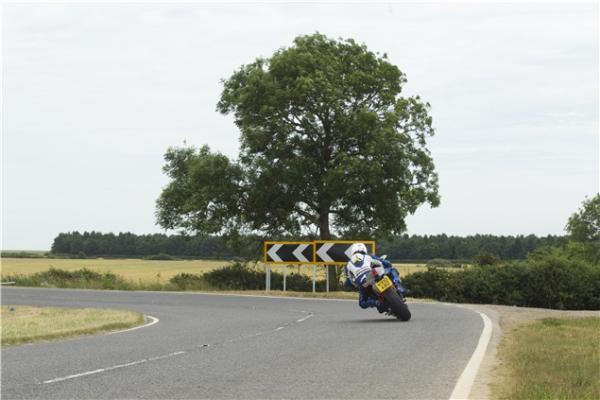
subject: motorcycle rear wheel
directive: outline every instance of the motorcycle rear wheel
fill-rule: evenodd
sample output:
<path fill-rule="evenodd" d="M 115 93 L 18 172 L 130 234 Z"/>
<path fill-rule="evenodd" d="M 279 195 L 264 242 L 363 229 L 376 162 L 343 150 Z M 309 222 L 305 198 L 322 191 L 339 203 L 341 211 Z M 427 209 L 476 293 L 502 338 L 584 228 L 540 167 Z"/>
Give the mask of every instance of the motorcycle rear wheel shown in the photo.
<path fill-rule="evenodd" d="M 407 321 L 411 319 L 411 313 L 406 304 L 400 295 L 393 289 L 389 289 L 383 293 L 384 298 L 390 306 L 393 315 L 402 321 Z"/>

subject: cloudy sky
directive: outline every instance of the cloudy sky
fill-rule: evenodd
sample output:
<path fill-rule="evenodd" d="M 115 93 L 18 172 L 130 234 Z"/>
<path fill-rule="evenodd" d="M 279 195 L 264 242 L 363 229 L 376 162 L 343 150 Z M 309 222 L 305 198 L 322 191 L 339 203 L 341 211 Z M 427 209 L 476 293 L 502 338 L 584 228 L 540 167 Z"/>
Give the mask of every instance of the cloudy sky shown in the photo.
<path fill-rule="evenodd" d="M 170 146 L 210 144 L 211 148 L 233 157 L 237 156 L 239 135 L 231 116 L 222 116 L 214 110 L 221 91 L 220 82 L 241 65 L 290 45 L 295 36 L 319 31 L 333 38 L 352 38 L 389 57 L 407 76 L 406 95 L 418 94 L 431 104 L 436 134 L 429 143 L 440 178 L 441 207 L 434 209 L 423 207 L 407 220 L 410 234 L 562 234 L 567 217 L 578 208 L 583 199 L 599 191 L 599 62 L 598 3 L 439 3 L 431 4 L 401 3 L 226 3 L 12 3 L 2 5 L 2 249 L 48 249 L 58 232 L 93 230 L 107 232 L 129 231 L 140 234 L 163 231 L 155 225 L 155 202 L 167 180 L 162 171 L 164 151 Z"/>

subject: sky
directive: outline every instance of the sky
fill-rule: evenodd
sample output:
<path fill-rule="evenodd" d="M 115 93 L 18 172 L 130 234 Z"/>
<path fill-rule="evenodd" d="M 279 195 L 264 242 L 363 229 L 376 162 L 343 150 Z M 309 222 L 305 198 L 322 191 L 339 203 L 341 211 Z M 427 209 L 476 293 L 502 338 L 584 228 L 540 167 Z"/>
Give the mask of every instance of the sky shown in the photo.
<path fill-rule="evenodd" d="M 200 2 L 174 3 L 31 3 L 5 2 L 2 6 L 2 249 L 48 250 L 59 232 L 84 231 L 151 233 L 164 232 L 155 221 L 155 202 L 168 180 L 162 171 L 164 154 L 169 146 L 206 145 L 235 159 L 239 149 L 239 133 L 232 116 L 219 114 L 215 109 L 225 80 L 239 67 L 291 45 L 294 37 L 318 31 L 332 38 L 352 38 L 387 57 L 407 75 L 404 95 L 418 95 L 430 104 L 436 134 L 428 142 L 439 176 L 441 205 L 434 209 L 424 206 L 407 219 L 408 234 L 563 234 L 566 221 L 585 199 L 599 192 L 599 3 L 503 3 L 447 2 L 425 3 L 214 3 Z"/>

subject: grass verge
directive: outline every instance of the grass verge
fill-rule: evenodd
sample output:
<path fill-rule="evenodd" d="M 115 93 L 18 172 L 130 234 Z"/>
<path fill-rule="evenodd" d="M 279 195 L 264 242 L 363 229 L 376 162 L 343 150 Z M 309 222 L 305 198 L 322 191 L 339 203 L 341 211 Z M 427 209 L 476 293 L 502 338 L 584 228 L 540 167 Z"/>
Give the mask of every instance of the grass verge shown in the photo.
<path fill-rule="evenodd" d="M 86 308 L 66 308 L 40 307 L 13 305 L 2 305 L 0 310 L 1 345 L 11 345 L 43 340 L 48 340 L 128 328 L 144 323 L 144 318 L 142 314 L 136 312 L 119 310 Z"/>
<path fill-rule="evenodd" d="M 498 380 L 491 386 L 493 399 L 525 399 L 561 399 L 594 400 L 600 398 L 600 318 L 596 317 L 587 318 L 547 318 L 531 323 L 518 326 L 506 335 L 499 348 L 499 361 Z"/>

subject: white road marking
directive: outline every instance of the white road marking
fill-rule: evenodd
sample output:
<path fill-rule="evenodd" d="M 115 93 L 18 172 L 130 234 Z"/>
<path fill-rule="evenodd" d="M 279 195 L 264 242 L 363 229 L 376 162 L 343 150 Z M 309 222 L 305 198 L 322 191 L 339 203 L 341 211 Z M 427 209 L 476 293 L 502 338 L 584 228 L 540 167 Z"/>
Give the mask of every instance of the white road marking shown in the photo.
<path fill-rule="evenodd" d="M 115 334 L 127 332 L 151 326 L 159 322 L 159 319 L 155 317 L 149 315 L 145 316 L 152 321 L 150 322 L 140 326 L 123 330 L 110 332 L 107 333 L 108 335 L 113 334 Z"/>
<path fill-rule="evenodd" d="M 178 351 L 166 355 L 154 357 L 146 359 L 139 360 L 127 363 L 99 369 L 88 371 L 80 373 L 52 379 L 41 382 L 44 384 L 49 384 L 64 381 L 81 377 L 100 373 L 118 369 L 141 364 L 149 362 L 154 361 L 160 360 L 187 353 L 184 351 Z"/>
<path fill-rule="evenodd" d="M 298 323 L 300 323 L 312 317 L 314 315 L 312 314 L 308 314 L 308 315 L 296 321 Z"/>
<path fill-rule="evenodd" d="M 470 359 L 458 380 L 449 400 L 468 399 L 471 390 L 477 374 L 484 357 L 492 332 L 492 323 L 489 317 L 483 313 L 473 310 L 479 314 L 483 320 L 484 326 L 478 343 Z"/>
<path fill-rule="evenodd" d="M 73 379 L 101 373 L 150 362 L 169 358 L 187 353 L 192 350 L 185 350 L 171 353 L 164 355 L 139 360 L 107 367 L 83 372 L 66 376 L 43 381 L 42 384 L 49 384 Z M 246 336 L 228 340 L 221 343 L 230 343 L 250 338 L 264 335 L 285 329 L 288 325 L 292 327 L 293 323 L 287 325 L 278 327 L 268 331 L 260 332 Z M 147 316 L 153 320 L 151 323 L 138 327 L 130 329 L 129 330 L 137 329 L 155 324 L 159 321 L 158 318 Z M 296 321 L 295 323 L 301 323 L 314 315 L 309 312 L 308 315 Z M 211 346 L 219 345 L 218 344 L 203 344 L 195 348 L 207 348 Z M 120 333 L 126 331 L 119 331 L 111 333 Z M 306 311 L 299 311 L 303 313 L 307 313 Z"/>
<path fill-rule="evenodd" d="M 258 295 L 242 294 L 224 293 L 193 291 L 162 291 L 140 290 L 135 293 L 143 293 L 157 295 L 157 296 L 164 295 L 201 295 L 218 296 L 241 297 L 277 299 L 291 299 L 298 300 L 321 301 L 327 301 L 356 302 L 356 299 L 340 299 L 330 298 L 308 297 L 283 296 L 267 295 Z M 93 292 L 97 293 L 102 292 L 106 292 L 106 290 L 96 289 L 77 289 L 68 289 L 69 291 L 88 292 Z M 30 290 L 37 290 L 41 291 L 45 290 L 52 291 L 63 291 L 66 289 L 54 288 L 35 288 L 31 287 L 25 289 Z M 131 291 L 125 290 L 111 290 L 111 292 L 131 294 Z M 411 299 L 412 302 L 418 302 L 418 299 Z M 436 304 L 438 303 L 432 302 L 430 304 Z"/>

